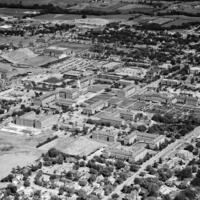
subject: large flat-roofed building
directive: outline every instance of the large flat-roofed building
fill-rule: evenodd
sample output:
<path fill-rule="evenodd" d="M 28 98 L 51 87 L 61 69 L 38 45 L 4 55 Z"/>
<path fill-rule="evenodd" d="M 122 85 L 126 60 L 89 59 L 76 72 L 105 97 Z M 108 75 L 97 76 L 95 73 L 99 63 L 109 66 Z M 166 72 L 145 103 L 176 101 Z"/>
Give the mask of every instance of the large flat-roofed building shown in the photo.
<path fill-rule="evenodd" d="M 139 143 L 134 146 L 130 148 L 126 148 L 119 145 L 120 146 L 113 146 L 109 147 L 106 149 L 106 153 L 110 156 L 115 158 L 132 161 L 136 162 L 145 158 L 145 157 L 148 153 L 148 149 L 145 148 L 145 145 Z"/>
<path fill-rule="evenodd" d="M 21 116 L 19 116 L 15 118 L 15 122 L 17 125 L 29 127 L 41 129 L 42 128 L 52 127 L 56 122 L 56 117 L 53 115 L 38 115 L 34 112 L 32 111 L 30 112 L 25 114 Z"/>
<path fill-rule="evenodd" d="M 169 97 L 166 96 L 166 94 L 160 94 L 156 92 L 150 92 L 146 94 L 143 96 L 143 98 L 145 101 L 149 101 L 159 103 L 167 103 L 169 101 Z"/>
<path fill-rule="evenodd" d="M 122 89 L 119 89 L 117 92 L 117 96 L 120 98 L 124 98 L 129 97 L 135 93 L 135 85 L 133 84 L 131 84 Z"/>
<path fill-rule="evenodd" d="M 118 75 L 104 74 L 99 74 L 95 79 L 96 81 L 104 83 L 113 83 L 115 81 L 119 81 L 121 78 L 122 77 Z"/>
<path fill-rule="evenodd" d="M 173 86 L 177 86 L 181 84 L 181 81 L 172 79 L 162 79 L 160 83 L 162 84 L 160 85 Z"/>
<path fill-rule="evenodd" d="M 152 149 L 159 147 L 160 147 L 161 144 L 165 142 L 166 138 L 166 136 L 164 135 L 151 134 L 140 132 L 138 130 L 137 135 L 137 141 L 143 142 L 147 144 Z"/>
<path fill-rule="evenodd" d="M 72 50 L 65 47 L 51 46 L 47 48 L 46 48 L 43 53 L 44 53 L 44 55 L 55 57 L 60 59 L 63 58 L 67 57 L 69 55 L 73 55 L 74 53 Z"/>
<path fill-rule="evenodd" d="M 79 90 L 78 89 L 74 89 L 70 88 L 71 89 L 63 89 L 58 92 L 58 98 L 65 99 L 69 99 L 73 100 L 79 97 Z"/>
<path fill-rule="evenodd" d="M 106 71 L 112 70 L 118 68 L 122 66 L 122 64 L 118 62 L 110 62 L 105 64 L 101 67 Z"/>
<path fill-rule="evenodd" d="M 109 129 L 105 129 L 107 130 L 97 130 L 92 133 L 92 138 L 96 140 L 99 140 L 107 142 L 116 142 L 118 137 L 118 132 L 115 130 Z"/>
<path fill-rule="evenodd" d="M 46 106 L 50 103 L 55 101 L 56 97 L 56 92 L 48 92 L 50 93 L 46 93 L 39 97 L 36 97 L 33 102 L 34 104 L 34 105 L 38 106 L 42 106 L 42 107 Z"/>
<path fill-rule="evenodd" d="M 137 132 L 132 132 L 131 134 L 127 135 L 124 139 L 124 145 L 129 145 L 135 143 L 137 139 Z"/>
<path fill-rule="evenodd" d="M 83 113 L 86 114 L 90 115 L 94 114 L 99 111 L 103 109 L 103 108 L 108 106 L 108 102 L 107 101 L 99 100 L 91 104 L 89 104 L 84 108 L 83 109 Z"/>
<path fill-rule="evenodd" d="M 144 143 L 150 147 L 152 149 L 159 148 L 161 144 L 163 144 L 166 140 L 166 136 L 164 135 L 150 134 L 137 131 L 132 132 L 129 136 L 128 134 L 124 139 L 124 145 L 128 145 L 132 144 L 136 142 L 140 142 Z"/>
<path fill-rule="evenodd" d="M 198 98 L 199 97 L 195 97 L 187 95 L 180 95 L 176 97 L 176 103 L 180 104 L 184 104 L 190 106 L 197 106 L 199 101 Z"/>
<path fill-rule="evenodd" d="M 133 121 L 135 116 L 135 113 L 131 112 L 133 111 L 127 110 L 122 110 L 120 113 L 120 117 L 125 120 L 129 121 Z"/>
<path fill-rule="evenodd" d="M 112 126 L 117 126 L 117 127 L 122 125 L 124 124 L 124 120 L 120 118 L 119 114 L 114 112 L 115 113 L 104 111 L 106 112 L 101 112 L 99 116 L 96 116 L 99 118 L 99 122 L 102 124 L 108 124 Z"/>

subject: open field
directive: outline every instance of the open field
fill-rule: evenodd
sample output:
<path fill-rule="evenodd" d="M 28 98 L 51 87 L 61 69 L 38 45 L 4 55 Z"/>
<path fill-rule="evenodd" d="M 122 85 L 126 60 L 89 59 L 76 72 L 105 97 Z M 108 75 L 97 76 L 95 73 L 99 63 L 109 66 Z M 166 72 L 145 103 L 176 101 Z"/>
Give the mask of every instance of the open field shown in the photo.
<path fill-rule="evenodd" d="M 82 137 L 78 138 L 62 138 L 58 139 L 56 144 L 55 147 L 57 149 L 67 154 L 79 156 L 88 155 L 94 152 L 98 149 L 104 146 L 105 146 L 105 144 L 97 142 L 93 140 L 89 139 L 85 137 Z"/>
<path fill-rule="evenodd" d="M 39 20 L 45 20 L 49 21 L 54 20 L 68 20 L 81 19 L 82 17 L 82 15 L 76 14 L 42 14 L 44 15 L 40 15 L 33 18 Z M 92 15 L 87 15 L 87 18 L 98 18 L 96 17 L 103 19 L 107 19 L 112 21 L 116 21 L 127 20 L 134 15 L 130 14 L 118 14 L 116 15 L 102 15 L 98 16 Z"/>
<path fill-rule="evenodd" d="M 23 9 L 19 9 L 5 8 L 0 8 L 0 15 L 11 16 L 18 17 L 20 18 L 28 14 L 28 12 L 31 12 L 36 11 L 38 10 Z"/>
<path fill-rule="evenodd" d="M 60 43 L 55 43 L 55 46 L 60 46 L 61 47 L 68 48 L 76 52 L 82 51 L 86 50 L 90 48 L 90 45 L 84 44 L 73 43 L 67 42 L 64 42 Z"/>
<path fill-rule="evenodd" d="M 31 137 L 23 135 L 17 135 L 13 133 L 6 132 L 0 131 L 0 179 L 1 179 L 10 173 L 10 170 L 18 165 L 20 166 L 24 166 L 33 162 L 40 157 L 40 156 L 44 151 L 35 148 L 37 144 L 41 141 L 46 140 L 44 139 L 50 136 L 48 134 L 44 134 L 37 136 L 31 136 Z"/>
<path fill-rule="evenodd" d="M 30 6 L 35 4 L 42 5 L 46 5 L 50 3 L 56 5 L 63 6 L 63 5 L 65 6 L 69 4 L 72 5 L 79 3 L 86 2 L 88 2 L 88 0 L 72 0 L 74 1 L 68 0 L 1 0 L 0 3 L 4 3 L 8 5 L 14 4 L 17 5 L 15 4 L 20 4 L 26 6 Z"/>
<path fill-rule="evenodd" d="M 3 3 L 9 5 L 13 4 L 17 5 L 15 4 L 19 4 L 21 3 L 23 5 L 28 6 L 36 4 L 41 5 L 50 3 L 52 0 L 1 0 L 0 3 Z"/>
<path fill-rule="evenodd" d="M 0 179 L 4 178 L 7 175 L 11 172 L 12 168 L 17 167 L 15 166 L 19 166 L 21 167 L 26 166 L 33 163 L 35 160 L 39 158 L 40 154 L 39 154 L 35 152 L 31 152 L 26 151 L 28 152 L 21 152 L 6 154 L 0 156 Z"/>

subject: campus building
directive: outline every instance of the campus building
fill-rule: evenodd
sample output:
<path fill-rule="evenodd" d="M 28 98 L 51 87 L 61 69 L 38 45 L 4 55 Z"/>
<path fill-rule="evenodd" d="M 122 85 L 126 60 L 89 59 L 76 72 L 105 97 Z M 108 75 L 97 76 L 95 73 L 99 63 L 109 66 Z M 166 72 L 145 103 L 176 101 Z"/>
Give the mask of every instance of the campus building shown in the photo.
<path fill-rule="evenodd" d="M 93 139 L 98 140 L 104 141 L 107 142 L 116 142 L 118 137 L 118 132 L 110 129 L 105 129 L 107 130 L 97 130 L 93 132 L 92 137 Z"/>
<path fill-rule="evenodd" d="M 46 106 L 50 103 L 54 102 L 56 98 L 56 93 L 54 92 L 48 92 L 50 93 L 46 93 L 39 97 L 36 97 L 33 102 L 35 104 L 33 105 L 45 107 Z"/>
<path fill-rule="evenodd" d="M 134 143 L 137 142 L 145 143 L 147 145 L 152 149 L 159 148 L 161 144 L 163 144 L 166 140 L 166 136 L 164 135 L 150 134 L 142 132 L 136 131 L 134 131 L 134 132 L 124 138 L 124 145 L 129 145 Z"/>
<path fill-rule="evenodd" d="M 63 89 L 59 91 L 58 94 L 58 98 L 65 99 L 69 99 L 73 100 L 79 97 L 79 90 L 77 89 Z"/>
<path fill-rule="evenodd" d="M 135 85 L 133 84 L 131 84 L 122 89 L 119 89 L 117 92 L 117 96 L 120 98 L 125 98 L 129 97 L 135 93 Z"/>
<path fill-rule="evenodd" d="M 51 127 L 56 123 L 56 119 L 55 115 L 38 115 L 34 112 L 32 111 L 30 112 L 25 114 L 21 116 L 16 117 L 15 120 L 14 120 L 17 125 L 29 127 L 40 129 L 44 128 Z"/>
<path fill-rule="evenodd" d="M 114 146 L 108 147 L 105 151 L 105 152 L 108 156 L 113 157 L 119 159 L 127 160 L 131 161 L 136 162 L 145 158 L 145 157 L 148 153 L 149 152 L 148 149 L 145 148 L 145 145 L 137 144 L 136 145 L 130 148 L 125 148 L 121 146 Z"/>
<path fill-rule="evenodd" d="M 88 115 L 92 115 L 99 111 L 101 111 L 103 108 L 108 106 L 108 102 L 107 101 L 99 100 L 91 104 L 89 104 L 85 107 L 83 109 L 83 113 Z"/>

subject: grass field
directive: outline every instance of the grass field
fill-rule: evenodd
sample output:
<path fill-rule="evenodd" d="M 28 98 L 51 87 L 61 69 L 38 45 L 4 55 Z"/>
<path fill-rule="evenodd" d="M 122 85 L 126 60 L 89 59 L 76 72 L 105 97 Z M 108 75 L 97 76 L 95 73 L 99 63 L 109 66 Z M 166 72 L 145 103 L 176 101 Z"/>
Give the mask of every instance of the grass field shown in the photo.
<path fill-rule="evenodd" d="M 46 140 L 44 139 L 50 136 L 49 134 L 43 134 L 36 136 L 32 136 L 18 135 L 11 133 L 0 131 L 0 179 L 1 179 L 10 173 L 11 169 L 17 166 L 17 165 L 21 166 L 25 166 L 32 163 L 41 156 L 41 154 L 46 151 L 44 151 L 40 149 L 35 148 L 37 144 L 41 141 L 42 141 Z"/>
<path fill-rule="evenodd" d="M 74 14 L 45 14 L 43 15 L 42 15 L 34 17 L 34 19 L 41 20 L 50 20 L 48 21 L 55 20 L 71 20 L 78 19 L 82 18 L 82 15 Z M 87 15 L 87 18 L 99 18 L 106 19 L 114 21 L 128 20 L 131 16 L 132 18 L 132 14 L 118 14 L 116 15 L 103 15 L 99 16 L 91 15 Z"/>
<path fill-rule="evenodd" d="M 67 154 L 79 156 L 88 155 L 94 152 L 98 149 L 106 145 L 84 137 L 81 137 L 79 138 L 62 138 L 58 139 L 56 144 L 55 147 L 57 149 Z"/>
<path fill-rule="evenodd" d="M 87 2 L 89 1 L 87 0 L 72 0 L 74 1 L 70 0 L 1 0 L 0 3 L 5 3 L 9 5 L 10 4 L 20 4 L 20 3 L 25 6 L 30 6 L 35 4 L 42 5 L 46 5 L 50 3 L 55 5 L 62 6 L 66 6 L 68 4 L 73 5 L 78 3 Z"/>
<path fill-rule="evenodd" d="M 34 10 L 26 9 L 19 9 L 5 8 L 0 8 L 0 15 L 11 16 L 18 17 L 22 17 L 26 15 L 27 13 L 25 12 L 32 11 Z M 36 11 L 35 9 L 34 11 Z"/>

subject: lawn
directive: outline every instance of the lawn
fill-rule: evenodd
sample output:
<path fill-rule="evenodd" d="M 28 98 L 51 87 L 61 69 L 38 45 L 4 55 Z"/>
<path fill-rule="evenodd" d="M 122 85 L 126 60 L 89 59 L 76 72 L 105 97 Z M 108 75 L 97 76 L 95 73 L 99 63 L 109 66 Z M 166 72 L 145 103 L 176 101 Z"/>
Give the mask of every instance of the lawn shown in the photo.
<path fill-rule="evenodd" d="M 41 156 L 42 153 L 47 152 L 40 149 L 35 148 L 37 144 L 41 141 L 45 140 L 45 138 L 49 137 L 49 134 L 43 134 L 36 136 L 31 136 L 19 135 L 7 132 L 0 131 L 0 179 L 4 178 L 4 177 L 10 173 L 11 169 L 17 166 L 17 165 L 21 166 L 25 166 L 32 163 Z"/>
<path fill-rule="evenodd" d="M 64 153 L 68 154 L 73 155 L 79 156 L 88 155 L 94 152 L 98 149 L 106 145 L 95 141 L 91 139 L 89 139 L 85 137 L 80 137 L 78 138 L 61 138 L 57 140 L 57 143 L 55 147 L 57 149 Z"/>

